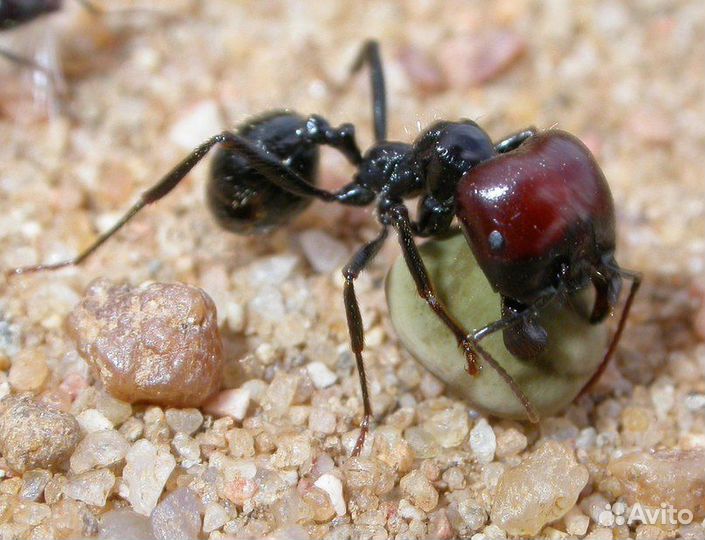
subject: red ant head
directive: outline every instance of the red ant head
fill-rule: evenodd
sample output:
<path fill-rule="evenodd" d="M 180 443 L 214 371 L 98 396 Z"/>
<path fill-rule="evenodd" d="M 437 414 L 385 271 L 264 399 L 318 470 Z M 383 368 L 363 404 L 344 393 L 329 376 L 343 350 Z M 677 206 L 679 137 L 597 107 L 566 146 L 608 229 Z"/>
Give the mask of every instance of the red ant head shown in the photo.
<path fill-rule="evenodd" d="M 497 291 L 508 297 L 530 303 L 565 276 L 567 286 L 583 286 L 588 281 L 591 269 L 600 265 L 604 257 L 612 252 L 615 246 L 614 209 L 611 194 L 603 174 L 587 147 L 571 134 L 557 130 L 549 130 L 529 138 L 519 148 L 481 163 L 464 175 L 457 187 L 457 215 L 479 264 Z"/>

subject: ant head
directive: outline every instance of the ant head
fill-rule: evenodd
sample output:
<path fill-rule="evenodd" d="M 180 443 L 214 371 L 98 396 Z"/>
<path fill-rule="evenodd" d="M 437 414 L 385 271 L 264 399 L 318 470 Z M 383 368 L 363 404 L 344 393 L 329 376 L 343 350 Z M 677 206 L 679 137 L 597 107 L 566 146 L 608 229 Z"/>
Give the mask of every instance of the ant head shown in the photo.
<path fill-rule="evenodd" d="M 448 199 L 454 196 L 456 185 L 461 176 L 477 165 L 494 156 L 495 152 L 494 146 L 488 134 L 477 124 L 470 120 L 462 120 L 458 122 L 441 121 L 435 123 L 427 130 L 418 137 L 414 144 L 414 156 L 427 183 L 428 190 L 440 201 Z"/>
<path fill-rule="evenodd" d="M 548 288 L 554 286 L 559 265 L 564 262 L 570 266 L 567 285 L 580 284 L 588 278 L 588 269 L 614 250 L 615 239 L 613 202 L 605 178 L 589 150 L 575 137 L 559 130 L 550 130 L 533 136 L 517 149 L 480 164 L 466 174 L 457 185 L 456 200 L 456 213 L 480 266 L 498 291 L 505 295 L 528 303 Z"/>

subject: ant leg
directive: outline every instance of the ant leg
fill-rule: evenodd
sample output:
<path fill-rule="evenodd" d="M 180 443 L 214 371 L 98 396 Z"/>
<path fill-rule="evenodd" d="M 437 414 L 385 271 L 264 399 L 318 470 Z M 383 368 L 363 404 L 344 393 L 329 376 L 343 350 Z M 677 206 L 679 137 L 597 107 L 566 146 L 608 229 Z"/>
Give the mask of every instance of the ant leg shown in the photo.
<path fill-rule="evenodd" d="M 498 153 L 506 153 L 519 147 L 523 142 L 537 133 L 537 129 L 533 127 L 530 127 L 522 131 L 512 135 L 504 139 L 495 145 L 495 151 Z"/>
<path fill-rule="evenodd" d="M 590 379 L 583 387 L 578 396 L 580 396 L 586 393 L 597 381 L 602 375 L 615 351 L 621 337 L 623 331 L 636 294 L 640 286 L 642 278 L 640 274 L 635 272 L 615 267 L 614 271 L 624 278 L 631 280 L 631 286 L 614 335 L 602 361 L 594 375 Z"/>
<path fill-rule="evenodd" d="M 205 156 L 211 148 L 217 144 L 221 144 L 248 159 L 251 166 L 261 174 L 265 179 L 287 191 L 303 197 L 313 197 L 329 202 L 335 201 L 352 205 L 366 205 L 374 199 L 374 194 L 365 188 L 352 183 L 335 193 L 322 190 L 310 184 L 302 177 L 271 155 L 240 136 L 231 132 L 225 131 L 209 139 L 194 150 L 156 184 L 141 195 L 138 200 L 109 230 L 102 234 L 87 248 L 74 258 L 55 263 L 34 265 L 11 269 L 6 272 L 7 276 L 56 269 L 80 264 L 118 231 L 144 207 L 159 200 L 170 192 Z"/>
<path fill-rule="evenodd" d="M 406 207 L 402 205 L 391 207 L 388 214 L 392 224 L 397 232 L 403 255 L 419 294 L 444 324 L 454 335 L 458 344 L 464 351 L 467 363 L 467 370 L 470 375 L 478 375 L 479 368 L 476 356 L 480 356 L 504 381 L 510 388 L 527 412 L 528 419 L 532 422 L 538 422 L 539 416 L 527 397 L 518 386 L 516 382 L 506 371 L 477 341 L 474 336 L 468 333 L 455 319 L 448 311 L 436 295 L 424 264 L 414 240 L 412 226 Z"/>
<path fill-rule="evenodd" d="M 369 428 L 372 412 L 368 392 L 367 383 L 362 354 L 364 346 L 364 333 L 361 315 L 354 288 L 354 281 L 379 251 L 388 235 L 388 228 L 385 226 L 376 238 L 359 249 L 344 268 L 342 272 L 345 279 L 344 290 L 344 301 L 352 351 L 355 356 L 356 360 L 362 395 L 364 416 L 360 427 L 360 433 L 352 453 L 353 456 L 358 456 L 364 444 Z"/>
<path fill-rule="evenodd" d="M 386 140 L 387 131 L 386 95 L 384 74 L 378 42 L 374 40 L 368 40 L 363 45 L 351 69 L 351 74 L 355 74 L 361 69 L 364 64 L 369 64 L 371 72 L 371 81 L 373 101 L 373 115 L 375 139 L 378 142 Z"/>
<path fill-rule="evenodd" d="M 355 129 L 352 124 L 346 123 L 336 128 L 332 128 L 327 120 L 318 115 L 312 115 L 306 120 L 305 128 L 304 139 L 309 142 L 316 144 L 329 146 L 341 152 L 352 165 L 359 165 L 362 160 L 362 155 L 355 138 Z"/>
<path fill-rule="evenodd" d="M 169 193 L 191 170 L 208 152 L 216 143 L 223 142 L 224 134 L 219 134 L 206 141 L 193 151 L 183 160 L 152 187 L 141 194 L 137 201 L 111 228 L 101 235 L 87 248 L 73 258 L 55 263 L 34 265 L 11 269 L 6 272 L 7 276 L 57 269 L 80 264 L 110 238 L 115 234 L 143 208 L 149 204 L 157 201 Z"/>

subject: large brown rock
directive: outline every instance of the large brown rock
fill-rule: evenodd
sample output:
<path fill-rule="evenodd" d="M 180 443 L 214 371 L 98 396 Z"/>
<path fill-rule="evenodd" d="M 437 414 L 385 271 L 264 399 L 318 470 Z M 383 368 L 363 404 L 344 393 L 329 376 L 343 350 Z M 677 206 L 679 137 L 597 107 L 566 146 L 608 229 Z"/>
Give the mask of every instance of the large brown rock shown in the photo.
<path fill-rule="evenodd" d="M 136 288 L 114 284 L 104 278 L 92 283 L 81 302 L 68 317 L 67 326 L 76 341 L 79 353 L 91 365 L 109 393 L 126 402 L 149 402 L 167 406 L 186 407 L 198 406 L 220 387 L 222 372 L 222 344 L 217 325 L 215 304 L 203 290 L 188 285 L 173 283 L 156 283 Z"/>

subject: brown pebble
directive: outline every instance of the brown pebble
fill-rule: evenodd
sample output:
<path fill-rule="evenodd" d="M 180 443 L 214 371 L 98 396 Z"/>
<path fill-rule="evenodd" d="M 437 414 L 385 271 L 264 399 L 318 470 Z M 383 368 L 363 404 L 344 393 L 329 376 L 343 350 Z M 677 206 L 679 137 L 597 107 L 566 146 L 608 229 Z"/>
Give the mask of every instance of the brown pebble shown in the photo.
<path fill-rule="evenodd" d="M 154 283 L 144 287 L 132 288 L 126 285 L 116 285 L 105 279 L 99 279 L 92 283 L 81 302 L 68 317 L 67 326 L 76 342 L 79 353 L 94 369 L 97 376 L 111 395 L 129 403 L 146 402 L 177 407 L 191 407 L 199 405 L 219 388 L 222 375 L 222 344 L 217 325 L 216 308 L 206 293 L 195 287 L 183 284 Z"/>
<path fill-rule="evenodd" d="M 412 45 L 401 47 L 398 53 L 398 58 L 407 76 L 416 89 L 423 94 L 432 94 L 440 92 L 447 88 L 447 79 L 435 61 L 429 55 Z"/>
<path fill-rule="evenodd" d="M 42 389 L 49 375 L 49 371 L 46 362 L 39 352 L 28 349 L 20 353 L 13 361 L 9 373 L 8 379 L 10 384 L 16 392 L 30 392 L 35 393 Z"/>
<path fill-rule="evenodd" d="M 443 68 L 453 87 L 479 86 L 498 77 L 513 65 L 524 53 L 526 49 L 526 42 L 521 36 L 509 30 L 498 30 L 484 35 L 467 35 L 454 38 L 441 48 L 440 57 Z"/>
<path fill-rule="evenodd" d="M 34 469 L 48 469 L 66 460 L 73 452 L 81 437 L 80 426 L 72 415 L 44 407 L 36 403 L 27 395 L 6 398 L 2 403 L 4 411 L 0 417 L 0 452 L 10 467 L 18 472 Z"/>

